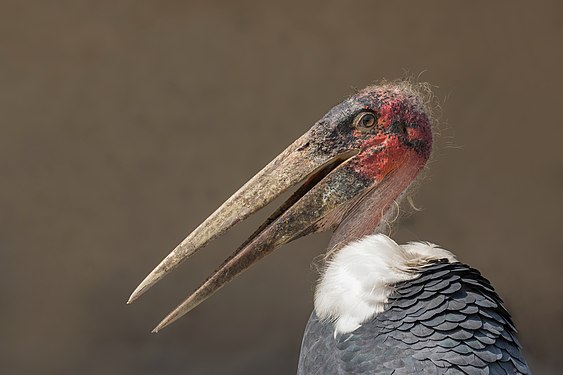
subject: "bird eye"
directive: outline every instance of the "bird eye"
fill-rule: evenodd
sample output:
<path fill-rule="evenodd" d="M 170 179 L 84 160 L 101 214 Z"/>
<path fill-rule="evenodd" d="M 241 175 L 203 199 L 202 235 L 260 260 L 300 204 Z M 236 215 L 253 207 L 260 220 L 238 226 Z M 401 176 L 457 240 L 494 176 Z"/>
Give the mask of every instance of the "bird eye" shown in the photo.
<path fill-rule="evenodd" d="M 374 126 L 377 122 L 376 118 L 374 114 L 370 112 L 361 112 L 356 118 L 354 122 L 357 127 L 364 128 L 370 128 Z"/>

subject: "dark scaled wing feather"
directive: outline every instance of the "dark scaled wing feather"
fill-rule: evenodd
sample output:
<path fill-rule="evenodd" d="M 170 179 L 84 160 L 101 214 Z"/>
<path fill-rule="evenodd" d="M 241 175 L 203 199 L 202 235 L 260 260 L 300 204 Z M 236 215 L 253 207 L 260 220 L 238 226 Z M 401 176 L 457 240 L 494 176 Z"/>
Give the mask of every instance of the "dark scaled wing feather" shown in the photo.
<path fill-rule="evenodd" d="M 298 375 L 365 374 L 529 374 L 530 370 L 522 355 L 511 318 L 489 282 L 478 271 L 460 263 L 449 263 L 442 261 L 422 268 L 420 277 L 396 285 L 396 290 L 391 296 L 386 310 L 353 332 L 334 336 L 333 325 L 329 322 L 321 322 L 313 312 L 306 328 L 299 362 Z"/>

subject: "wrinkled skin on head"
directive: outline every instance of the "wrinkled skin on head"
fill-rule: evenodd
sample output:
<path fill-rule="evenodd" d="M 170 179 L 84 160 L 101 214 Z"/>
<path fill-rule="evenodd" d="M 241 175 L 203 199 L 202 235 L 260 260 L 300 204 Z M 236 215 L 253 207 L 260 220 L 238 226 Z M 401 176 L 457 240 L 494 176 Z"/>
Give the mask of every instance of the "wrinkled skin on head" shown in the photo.
<path fill-rule="evenodd" d="M 315 148 L 318 153 L 330 153 L 343 152 L 351 148 L 358 148 L 360 152 L 353 162 L 355 171 L 363 177 L 380 181 L 383 177 L 409 154 L 416 153 L 420 161 L 420 167 L 424 166 L 430 155 L 432 147 L 432 135 L 430 122 L 419 97 L 414 95 L 409 91 L 392 90 L 380 87 L 368 87 L 333 108 L 311 128 L 309 142 L 311 147 Z M 354 120 L 361 112 L 370 112 L 374 114 L 377 121 L 376 125 L 369 129 L 362 129 L 355 126 Z"/>

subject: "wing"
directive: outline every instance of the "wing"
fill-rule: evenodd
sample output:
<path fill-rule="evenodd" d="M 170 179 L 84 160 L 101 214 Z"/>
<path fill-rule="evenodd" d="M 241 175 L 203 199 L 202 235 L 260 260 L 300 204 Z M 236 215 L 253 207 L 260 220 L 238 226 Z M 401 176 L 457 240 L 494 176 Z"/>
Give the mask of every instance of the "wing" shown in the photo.
<path fill-rule="evenodd" d="M 306 327 L 298 369 L 298 375 L 330 374 L 530 374 L 529 369 L 522 355 L 511 318 L 489 282 L 477 271 L 463 264 L 441 262 L 422 268 L 420 277 L 397 285 L 386 310 L 353 332 L 335 336 L 331 322 L 320 322 L 313 312 Z"/>

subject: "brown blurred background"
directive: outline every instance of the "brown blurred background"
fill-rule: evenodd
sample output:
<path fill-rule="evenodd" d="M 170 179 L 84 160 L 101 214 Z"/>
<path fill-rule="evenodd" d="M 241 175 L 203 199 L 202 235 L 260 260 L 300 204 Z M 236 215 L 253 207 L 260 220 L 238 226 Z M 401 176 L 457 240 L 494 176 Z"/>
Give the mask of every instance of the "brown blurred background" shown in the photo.
<path fill-rule="evenodd" d="M 394 79 L 410 74 L 436 85 L 435 93 L 442 108 L 438 147 L 429 172 L 415 199 L 423 210 L 402 221 L 394 234 L 397 240 L 431 240 L 455 252 L 460 259 L 476 267 L 492 280 L 516 319 L 528 359 L 536 374 L 555 374 L 563 372 L 563 298 L 561 214 L 563 207 L 562 95 L 563 73 L 563 7 L 559 1 L 519 4 L 515 2 L 375 1 L 266 4 L 262 2 L 112 1 L 1 1 L 0 6 L 0 320 L 0 373 L 6 374 L 294 374 L 302 332 L 312 307 L 312 291 L 316 275 L 310 264 L 327 244 L 328 234 L 302 239 L 267 258 L 172 327 L 155 336 L 150 329 L 254 230 L 267 211 L 215 242 L 130 307 L 124 302 L 138 282 L 190 231 L 252 175 L 351 91 L 383 78 Z"/>

